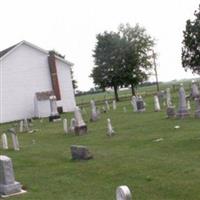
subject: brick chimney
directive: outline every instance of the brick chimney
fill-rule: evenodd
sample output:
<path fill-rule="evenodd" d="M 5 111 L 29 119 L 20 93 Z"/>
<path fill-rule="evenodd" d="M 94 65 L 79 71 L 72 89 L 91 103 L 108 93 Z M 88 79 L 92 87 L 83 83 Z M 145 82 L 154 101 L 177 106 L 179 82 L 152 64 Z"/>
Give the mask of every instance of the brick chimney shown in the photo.
<path fill-rule="evenodd" d="M 49 65 L 50 72 L 52 85 L 53 90 L 55 95 L 57 99 L 57 100 L 61 100 L 61 98 L 59 84 L 57 73 L 56 63 L 55 58 L 55 53 L 53 51 L 49 51 L 48 61 Z"/>

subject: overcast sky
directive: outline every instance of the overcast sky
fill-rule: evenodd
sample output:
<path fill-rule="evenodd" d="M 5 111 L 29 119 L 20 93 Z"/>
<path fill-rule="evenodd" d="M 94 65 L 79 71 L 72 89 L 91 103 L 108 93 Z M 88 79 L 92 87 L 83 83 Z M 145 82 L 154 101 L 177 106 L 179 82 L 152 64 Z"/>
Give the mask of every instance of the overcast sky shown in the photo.
<path fill-rule="evenodd" d="M 156 39 L 157 44 L 155 50 L 159 56 L 157 61 L 158 65 L 159 81 L 167 81 L 175 79 L 179 79 L 193 77 L 190 72 L 185 73 L 181 65 L 181 51 L 183 36 L 182 32 L 185 28 L 186 19 L 194 19 L 194 11 L 198 8 L 199 0 L 122 0 L 51 0 L 0 0 L 0 19 L 1 23 L 0 32 L 0 48 L 1 50 L 22 40 L 26 40 L 42 48 L 49 50 L 54 49 L 62 54 L 66 55 L 66 59 L 74 63 L 74 73 L 80 90 L 87 90 L 93 86 L 93 83 L 89 76 L 94 65 L 92 54 L 96 41 L 96 34 L 106 31 L 116 31 L 120 23 L 129 23 L 133 26 L 137 23 L 146 28 L 147 32 Z"/>

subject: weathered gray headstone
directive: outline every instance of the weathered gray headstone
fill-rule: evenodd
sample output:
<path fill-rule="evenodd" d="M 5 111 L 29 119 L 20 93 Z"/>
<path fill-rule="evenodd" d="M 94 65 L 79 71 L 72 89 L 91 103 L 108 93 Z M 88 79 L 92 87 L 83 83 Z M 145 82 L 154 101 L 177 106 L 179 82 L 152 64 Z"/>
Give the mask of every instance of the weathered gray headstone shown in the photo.
<path fill-rule="evenodd" d="M 117 101 L 113 100 L 113 110 L 116 110 L 117 106 L 116 107 L 116 102 Z"/>
<path fill-rule="evenodd" d="M 11 135 L 12 139 L 13 147 L 15 151 L 19 151 L 20 149 L 18 139 L 16 132 L 14 128 L 11 128 L 8 130 Z"/>
<path fill-rule="evenodd" d="M 8 149 L 7 135 L 4 133 L 1 135 L 2 143 L 3 150 L 4 149 Z"/>
<path fill-rule="evenodd" d="M 137 111 L 140 112 L 144 112 L 145 110 L 145 105 L 142 97 L 140 95 L 137 99 Z"/>
<path fill-rule="evenodd" d="M 91 121 L 93 121 L 93 122 L 98 120 L 98 116 L 96 106 L 94 100 L 92 100 L 90 101 L 91 109 Z"/>
<path fill-rule="evenodd" d="M 132 200 L 132 196 L 130 191 L 128 187 L 129 186 L 124 185 L 122 186 L 117 187 L 116 192 L 116 200 Z"/>
<path fill-rule="evenodd" d="M 177 112 L 177 117 L 179 118 L 183 118 L 189 115 L 189 113 L 187 109 L 186 97 L 185 92 L 185 91 L 182 84 L 181 85 L 179 91 L 179 108 Z"/>
<path fill-rule="evenodd" d="M 110 110 L 110 106 L 109 105 L 108 100 L 105 100 L 105 102 L 106 110 L 109 111 Z"/>
<path fill-rule="evenodd" d="M 75 134 L 78 135 L 82 135 L 87 133 L 87 126 L 84 121 L 81 114 L 79 107 L 77 106 L 76 108 L 75 106 L 74 115 L 76 121 L 75 126 Z"/>
<path fill-rule="evenodd" d="M 194 99 L 195 103 L 195 116 L 196 118 L 200 118 L 200 98 L 196 98 Z"/>
<path fill-rule="evenodd" d="M 135 112 L 139 111 L 137 109 L 137 100 L 136 96 L 133 96 L 131 102 L 131 103 L 133 107 L 133 111 Z"/>
<path fill-rule="evenodd" d="M 70 126 L 69 131 L 73 133 L 74 133 L 76 121 L 75 118 L 72 118 L 70 122 Z"/>
<path fill-rule="evenodd" d="M 190 100 L 187 100 L 187 109 L 190 110 L 191 110 Z"/>
<path fill-rule="evenodd" d="M 171 96 L 170 92 L 170 88 L 167 88 L 166 91 L 166 97 L 167 107 L 173 106 L 172 105 Z"/>
<path fill-rule="evenodd" d="M 67 119 L 65 117 L 63 120 L 63 128 L 66 135 L 68 132 Z"/>
<path fill-rule="evenodd" d="M 107 134 L 108 136 L 112 136 L 114 133 L 113 127 L 112 126 L 111 121 L 108 117 L 107 122 Z"/>
<path fill-rule="evenodd" d="M 12 162 L 10 158 L 6 156 L 2 155 L 0 155 L 0 194 L 3 195 L 9 195 L 21 192 L 21 185 L 20 183 L 15 181 L 15 179 L 14 175 Z"/>
<path fill-rule="evenodd" d="M 190 96 L 194 99 L 196 98 L 200 98 L 200 93 L 198 88 L 194 80 L 192 82 L 191 92 Z"/>
<path fill-rule="evenodd" d="M 85 160 L 92 159 L 93 157 L 93 155 L 91 154 L 86 146 L 76 145 L 71 145 L 70 150 L 71 148 L 71 153 L 73 161 L 74 160 Z"/>
<path fill-rule="evenodd" d="M 172 118 L 176 116 L 176 115 L 175 107 L 174 106 L 170 106 L 168 107 L 167 108 L 167 112 L 166 110 L 167 116 L 168 118 Z"/>
<path fill-rule="evenodd" d="M 154 98 L 154 111 L 158 112 L 159 110 L 160 112 L 160 105 L 159 100 L 157 95 L 155 95 Z"/>
<path fill-rule="evenodd" d="M 123 110 L 125 114 L 127 111 L 126 107 L 124 105 Z"/>
<path fill-rule="evenodd" d="M 24 127 L 24 131 L 28 132 L 30 129 L 29 128 L 29 124 L 27 119 L 25 118 L 23 122 Z"/>
<path fill-rule="evenodd" d="M 24 131 L 23 127 L 24 129 L 24 124 L 22 119 L 20 122 L 19 132 L 23 132 Z"/>
<path fill-rule="evenodd" d="M 58 114 L 57 107 L 56 96 L 53 95 L 49 97 L 50 105 L 51 112 L 49 117 L 49 121 L 51 122 L 55 122 L 61 120 L 60 117 L 59 112 Z"/>

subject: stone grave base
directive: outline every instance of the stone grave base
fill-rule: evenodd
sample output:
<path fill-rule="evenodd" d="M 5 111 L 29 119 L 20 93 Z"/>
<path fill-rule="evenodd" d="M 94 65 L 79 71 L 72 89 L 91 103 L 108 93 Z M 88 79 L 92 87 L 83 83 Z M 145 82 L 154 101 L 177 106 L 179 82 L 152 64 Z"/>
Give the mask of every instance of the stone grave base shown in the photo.
<path fill-rule="evenodd" d="M 14 182 L 11 184 L 0 184 L 0 194 L 11 195 L 9 194 L 19 193 L 17 192 L 21 191 L 21 185 L 20 183 L 15 181 L 16 182 Z"/>
<path fill-rule="evenodd" d="M 80 126 L 80 127 L 75 126 L 74 132 L 75 130 L 75 135 L 79 135 L 77 136 L 82 135 L 83 135 L 87 133 L 87 127 L 85 124 L 84 126 Z"/>
<path fill-rule="evenodd" d="M 179 110 L 176 115 L 177 118 L 184 118 L 189 116 L 189 114 L 188 110 Z"/>
<path fill-rule="evenodd" d="M 70 149 L 71 149 L 72 160 L 88 160 L 93 158 L 92 154 L 91 154 L 86 146 L 76 145 L 71 145 Z"/>
<path fill-rule="evenodd" d="M 169 108 L 168 106 L 166 113 L 167 113 L 167 117 L 170 118 L 172 118 L 176 116 L 175 107 L 174 106 L 170 106 Z"/>
<path fill-rule="evenodd" d="M 0 195 L 1 198 L 6 198 L 19 195 L 26 193 L 28 192 L 24 190 L 20 190 L 22 191 L 12 194 L 6 195 Z"/>
<path fill-rule="evenodd" d="M 59 115 L 54 115 L 56 116 L 49 116 L 49 122 L 54 122 L 62 120 L 61 119 Z"/>
<path fill-rule="evenodd" d="M 200 118 L 200 110 L 196 111 L 195 112 L 195 118 Z"/>

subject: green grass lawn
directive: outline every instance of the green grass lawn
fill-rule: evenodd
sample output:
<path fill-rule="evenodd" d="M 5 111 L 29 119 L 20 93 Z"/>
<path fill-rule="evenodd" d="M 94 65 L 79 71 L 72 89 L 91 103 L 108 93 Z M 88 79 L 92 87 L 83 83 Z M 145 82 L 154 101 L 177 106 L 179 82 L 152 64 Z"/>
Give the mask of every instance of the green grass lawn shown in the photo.
<path fill-rule="evenodd" d="M 84 136 L 64 135 L 62 122 L 54 123 L 49 123 L 46 118 L 42 124 L 37 119 L 33 123 L 35 128 L 39 131 L 31 134 L 25 133 L 18 134 L 21 149 L 18 153 L 12 150 L 4 151 L 1 150 L 1 154 L 11 157 L 13 162 L 16 180 L 21 182 L 28 191 L 26 194 L 16 197 L 9 198 L 9 199 L 32 200 L 99 200 L 114 200 L 116 187 L 120 185 L 127 185 L 132 192 L 134 200 L 195 200 L 200 199 L 200 191 L 199 187 L 200 179 L 200 119 L 194 119 L 193 115 L 186 119 L 182 120 L 165 118 L 165 109 L 161 112 L 153 112 L 153 98 L 149 97 L 145 99 L 147 106 L 147 111 L 144 113 L 133 113 L 131 105 L 128 101 L 119 103 L 116 111 L 112 110 L 108 113 L 101 114 L 101 119 L 95 123 L 89 122 L 89 115 L 83 115 L 88 127 L 88 134 Z M 86 145 L 94 155 L 94 159 L 86 161 L 71 161 L 70 148 L 72 144 Z M 106 119 L 110 116 L 116 135 L 110 138 L 106 135 Z M 2 133 L 13 124 L 5 124 L 0 126 L 0 133 Z M 61 117 L 67 117 L 69 122 L 72 114 L 65 114 Z M 155 142 L 154 139 L 163 138 L 163 141 Z M 125 105 L 127 109 L 127 113 L 122 112 Z M 179 125 L 180 129 L 174 129 L 174 125 Z"/>

